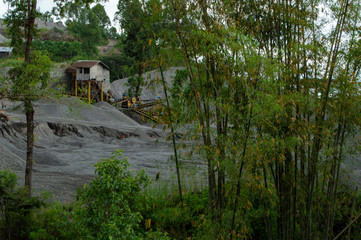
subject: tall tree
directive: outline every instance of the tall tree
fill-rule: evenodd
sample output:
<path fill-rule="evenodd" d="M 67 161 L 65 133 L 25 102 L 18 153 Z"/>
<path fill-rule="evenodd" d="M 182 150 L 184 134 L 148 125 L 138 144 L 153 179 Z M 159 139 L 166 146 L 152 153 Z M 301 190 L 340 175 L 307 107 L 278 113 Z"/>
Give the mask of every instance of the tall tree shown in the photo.
<path fill-rule="evenodd" d="M 150 58 L 150 45 L 149 43 L 152 33 L 150 29 L 151 25 L 151 14 L 147 10 L 147 6 L 144 1 L 134 0 L 119 0 L 118 5 L 118 10 L 116 13 L 117 18 L 123 31 L 124 36 L 121 43 L 122 51 L 126 56 L 134 59 L 135 64 L 133 74 L 137 73 L 138 77 L 132 77 L 129 84 L 134 87 L 134 94 L 136 97 L 140 97 L 141 86 L 145 83 L 142 75 Z"/>
<path fill-rule="evenodd" d="M 92 8 L 85 6 L 80 6 L 74 2 L 67 2 L 64 6 L 64 16 L 68 17 L 68 20 L 66 21 L 67 29 L 75 36 L 81 41 L 82 51 L 86 56 L 94 56 L 98 54 L 97 46 L 105 42 L 108 38 L 110 34 L 109 32 L 110 22 L 109 18 L 101 4 L 97 4 Z"/>
<path fill-rule="evenodd" d="M 25 57 L 25 63 L 18 66 L 11 70 L 9 74 L 12 82 L 10 89 L 10 96 L 21 100 L 24 102 L 27 127 L 27 149 L 25 175 L 25 185 L 28 189 L 29 198 L 31 196 L 32 184 L 33 147 L 34 143 L 34 112 L 32 100 L 38 96 L 38 90 L 44 90 L 49 79 L 50 65 L 50 59 L 34 52 L 34 58 L 31 57 L 31 47 L 36 27 L 35 26 L 35 19 L 37 15 L 36 8 L 37 4 L 37 0 L 17 1 L 8 0 L 8 2 L 12 8 L 6 14 L 5 21 L 11 40 L 12 45 L 17 48 L 19 53 L 21 52 L 22 41 L 25 41 L 25 49 L 24 53 Z"/>

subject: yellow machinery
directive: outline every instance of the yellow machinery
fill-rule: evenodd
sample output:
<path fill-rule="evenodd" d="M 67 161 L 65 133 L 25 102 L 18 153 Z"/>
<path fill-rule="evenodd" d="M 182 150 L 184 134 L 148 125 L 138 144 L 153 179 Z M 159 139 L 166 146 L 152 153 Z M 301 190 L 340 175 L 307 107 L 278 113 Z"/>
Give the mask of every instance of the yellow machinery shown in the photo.
<path fill-rule="evenodd" d="M 161 103 L 161 99 L 147 103 L 142 103 L 140 98 L 136 99 L 135 97 L 131 98 L 125 95 L 123 95 L 123 99 L 116 101 L 112 104 L 117 104 L 121 103 L 121 107 L 129 109 L 145 118 L 149 119 L 155 122 L 159 123 L 159 118 L 150 114 L 144 110 L 143 109 L 157 105 Z"/>

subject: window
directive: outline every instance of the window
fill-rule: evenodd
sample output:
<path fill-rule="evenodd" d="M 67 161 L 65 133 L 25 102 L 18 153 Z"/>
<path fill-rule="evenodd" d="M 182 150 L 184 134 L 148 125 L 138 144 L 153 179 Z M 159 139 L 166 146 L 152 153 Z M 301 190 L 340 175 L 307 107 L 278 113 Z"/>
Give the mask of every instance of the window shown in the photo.
<path fill-rule="evenodd" d="M 79 71 L 79 73 L 82 73 L 82 68 L 80 68 Z"/>
<path fill-rule="evenodd" d="M 88 68 L 84 68 L 84 74 L 89 74 L 90 73 L 90 69 Z"/>

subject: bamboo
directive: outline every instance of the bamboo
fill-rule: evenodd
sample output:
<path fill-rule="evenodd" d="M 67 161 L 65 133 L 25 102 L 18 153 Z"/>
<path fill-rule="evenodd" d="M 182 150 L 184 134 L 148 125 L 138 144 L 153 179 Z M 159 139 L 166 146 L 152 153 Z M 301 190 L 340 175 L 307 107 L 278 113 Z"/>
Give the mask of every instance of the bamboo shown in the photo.
<path fill-rule="evenodd" d="M 342 236 L 344 232 L 350 228 L 361 216 L 361 212 L 354 220 L 349 223 L 350 224 L 346 226 L 333 240 L 336 240 Z"/>
<path fill-rule="evenodd" d="M 175 160 L 177 177 L 178 188 L 181 206 L 182 204 L 182 208 L 183 206 L 182 189 L 180 176 L 179 163 L 177 150 L 175 136 L 174 124 L 173 126 L 174 121 L 173 116 L 171 111 L 169 99 L 166 85 L 165 84 L 165 80 L 161 63 L 160 62 L 159 67 L 160 71 L 162 80 L 163 91 L 164 91 L 168 114 L 169 119 L 169 123 L 171 130 L 172 142 Z"/>

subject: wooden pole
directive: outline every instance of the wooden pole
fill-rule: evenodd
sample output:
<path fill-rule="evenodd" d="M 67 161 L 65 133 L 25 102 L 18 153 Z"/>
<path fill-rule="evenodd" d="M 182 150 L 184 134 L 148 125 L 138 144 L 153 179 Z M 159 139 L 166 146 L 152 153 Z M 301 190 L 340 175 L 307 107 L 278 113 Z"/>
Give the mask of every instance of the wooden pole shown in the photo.
<path fill-rule="evenodd" d="M 101 101 L 103 101 L 103 80 L 101 83 Z"/>
<path fill-rule="evenodd" d="M 75 80 L 75 97 L 77 97 L 77 80 Z"/>
<path fill-rule="evenodd" d="M 88 102 L 90 105 L 90 90 L 91 86 L 90 81 L 88 81 Z"/>

